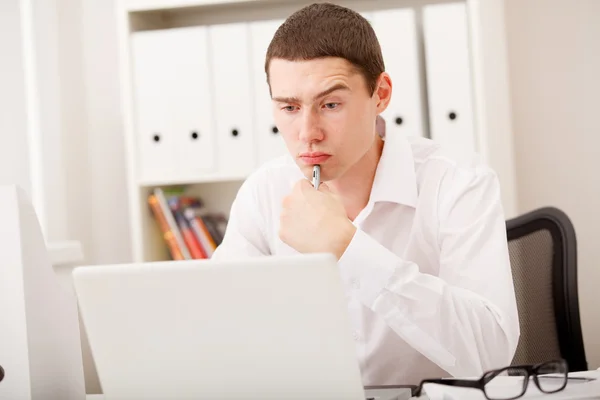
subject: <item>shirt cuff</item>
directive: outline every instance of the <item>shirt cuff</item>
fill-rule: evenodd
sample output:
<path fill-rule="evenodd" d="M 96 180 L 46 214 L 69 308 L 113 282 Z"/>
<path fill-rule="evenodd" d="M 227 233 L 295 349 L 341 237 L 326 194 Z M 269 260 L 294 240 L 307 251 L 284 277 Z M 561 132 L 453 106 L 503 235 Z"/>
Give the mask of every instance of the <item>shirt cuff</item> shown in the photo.
<path fill-rule="evenodd" d="M 376 300 L 383 292 L 393 275 L 399 260 L 398 256 L 393 253 L 363 231 L 357 227 L 356 231 L 350 243 L 338 261 L 343 282 L 350 290 L 355 292 L 358 297 L 365 306 L 373 309 Z"/>

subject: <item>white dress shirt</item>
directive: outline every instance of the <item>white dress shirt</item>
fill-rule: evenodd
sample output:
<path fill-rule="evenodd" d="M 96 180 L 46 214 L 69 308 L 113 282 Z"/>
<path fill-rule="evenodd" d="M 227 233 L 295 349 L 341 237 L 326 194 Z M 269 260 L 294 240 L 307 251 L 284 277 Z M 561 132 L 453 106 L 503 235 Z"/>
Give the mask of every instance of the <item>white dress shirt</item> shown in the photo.
<path fill-rule="evenodd" d="M 520 331 L 508 252 L 505 223 L 497 175 L 475 156 L 459 161 L 434 142 L 419 137 L 388 137 L 385 142 L 368 203 L 353 222 L 357 230 L 350 244 L 339 261 L 341 276 L 347 291 L 348 305 L 364 385 L 417 384 L 421 379 L 450 376 L 477 376 L 490 369 L 509 365 L 515 352 Z M 284 156 L 262 166 L 244 182 L 233 204 L 224 240 L 212 258 L 236 258 L 240 256 L 284 255 L 297 253 L 277 237 L 281 202 L 299 179 L 305 179 L 290 156 Z"/>

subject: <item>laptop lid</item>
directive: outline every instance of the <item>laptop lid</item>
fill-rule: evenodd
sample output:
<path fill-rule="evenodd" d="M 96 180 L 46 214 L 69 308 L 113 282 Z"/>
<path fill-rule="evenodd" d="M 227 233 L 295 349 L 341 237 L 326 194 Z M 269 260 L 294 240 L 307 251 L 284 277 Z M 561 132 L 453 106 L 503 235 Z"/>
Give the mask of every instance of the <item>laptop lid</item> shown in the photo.
<path fill-rule="evenodd" d="M 73 271 L 73 280 L 90 346 L 106 400 L 119 399 L 209 398 L 214 399 L 365 399 L 348 317 L 346 301 L 335 258 L 327 253 L 310 255 L 273 256 L 230 261 L 201 260 L 78 267 Z"/>

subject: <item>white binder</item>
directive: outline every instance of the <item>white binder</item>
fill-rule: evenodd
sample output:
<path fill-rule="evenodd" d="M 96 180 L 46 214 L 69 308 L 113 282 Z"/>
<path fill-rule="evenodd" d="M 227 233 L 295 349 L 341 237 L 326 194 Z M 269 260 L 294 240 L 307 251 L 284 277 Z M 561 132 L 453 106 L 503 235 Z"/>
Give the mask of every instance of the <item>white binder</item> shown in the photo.
<path fill-rule="evenodd" d="M 390 75 L 392 82 L 392 97 L 388 107 L 381 115 L 386 120 L 386 136 L 395 135 L 420 136 L 428 136 L 424 129 L 422 107 L 421 82 L 421 69 L 419 64 L 417 31 L 415 21 L 415 15 L 413 9 L 394 9 L 388 10 L 376 11 L 372 13 L 372 24 L 381 46 L 386 70 Z"/>
<path fill-rule="evenodd" d="M 447 146 L 455 151 L 457 155 L 468 154 L 476 150 L 474 130 L 471 74 L 466 6 L 463 2 L 452 4 L 432 5 L 424 7 L 424 31 L 429 109 L 431 137 L 438 142 Z"/>
<path fill-rule="evenodd" d="M 175 139 L 175 155 L 178 166 L 178 177 L 183 180 L 188 180 L 192 181 L 208 173 L 214 172 L 215 163 L 214 122 L 214 115 L 210 89 L 210 82 L 211 78 L 208 57 L 208 37 L 207 28 L 202 25 L 189 28 L 181 28 L 170 33 L 171 56 L 169 63 L 172 68 L 171 73 L 173 80 L 170 87 L 171 125 Z"/>
<path fill-rule="evenodd" d="M 138 152 L 137 177 L 140 181 L 171 180 L 177 175 L 177 166 L 174 162 L 175 140 L 169 116 L 170 101 L 169 97 L 171 80 L 168 64 L 169 56 L 168 50 L 171 43 L 169 35 L 160 31 L 134 32 L 131 39 L 133 86 L 133 97 L 135 113 L 136 147 Z"/>
<path fill-rule="evenodd" d="M 245 23 L 228 23 L 209 26 L 209 34 L 211 69 L 214 78 L 212 87 L 216 119 L 216 125 L 218 165 L 219 172 L 227 176 L 246 177 L 255 167 L 255 148 L 253 122 L 253 113 L 251 93 L 251 68 L 249 68 L 250 51 L 249 25 Z"/>
<path fill-rule="evenodd" d="M 132 35 L 134 75 L 135 108 L 137 112 L 138 145 L 140 160 L 140 180 L 147 182 L 166 180 L 170 181 L 193 180 L 213 170 L 214 164 L 214 127 L 210 87 L 210 70 L 207 58 L 208 44 L 207 29 L 201 25 L 197 27 L 137 32 Z"/>
<path fill-rule="evenodd" d="M 254 22 L 250 23 L 252 72 L 253 84 L 252 103 L 254 103 L 256 144 L 257 150 L 257 161 L 259 165 L 271 159 L 285 154 L 286 150 L 284 141 L 274 121 L 273 114 L 272 104 L 264 66 L 268 47 L 276 31 L 284 20 L 267 20 Z"/>
<path fill-rule="evenodd" d="M 0 186 L 0 364 L 5 374 L 0 383 L 0 399 L 23 400 L 85 400 L 85 388 L 77 301 L 74 293 L 62 285 L 54 271 L 36 214 L 29 198 L 22 189 L 14 185 Z"/>

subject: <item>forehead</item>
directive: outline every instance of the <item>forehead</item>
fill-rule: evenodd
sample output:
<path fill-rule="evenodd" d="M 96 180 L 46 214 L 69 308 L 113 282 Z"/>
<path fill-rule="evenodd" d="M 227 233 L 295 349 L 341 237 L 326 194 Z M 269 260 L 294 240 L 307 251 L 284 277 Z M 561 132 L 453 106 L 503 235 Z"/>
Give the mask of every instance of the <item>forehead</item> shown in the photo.
<path fill-rule="evenodd" d="M 280 96 L 310 96 L 322 90 L 339 83 L 343 83 L 350 87 L 353 92 L 359 90 L 361 86 L 364 86 L 364 80 L 362 76 L 354 66 L 345 59 L 329 57 L 309 60 L 293 61 L 278 59 L 274 59 L 270 62 L 269 69 L 269 81 L 273 97 Z"/>

